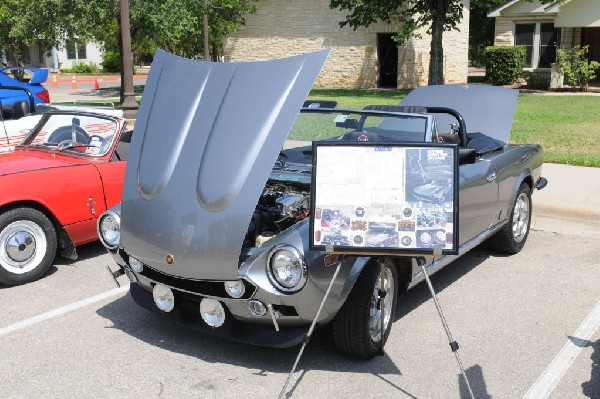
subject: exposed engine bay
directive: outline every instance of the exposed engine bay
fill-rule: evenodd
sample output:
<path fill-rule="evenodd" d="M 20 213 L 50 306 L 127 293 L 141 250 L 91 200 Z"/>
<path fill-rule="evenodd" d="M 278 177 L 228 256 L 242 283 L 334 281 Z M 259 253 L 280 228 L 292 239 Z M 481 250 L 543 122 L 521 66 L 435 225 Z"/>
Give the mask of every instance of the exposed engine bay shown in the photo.
<path fill-rule="evenodd" d="M 309 213 L 309 202 L 310 196 L 309 187 L 305 187 L 288 183 L 268 181 L 259 199 L 259 201 L 254 212 L 243 244 L 243 248 L 258 247 L 271 238 L 285 230 L 296 223 L 308 217 Z"/>

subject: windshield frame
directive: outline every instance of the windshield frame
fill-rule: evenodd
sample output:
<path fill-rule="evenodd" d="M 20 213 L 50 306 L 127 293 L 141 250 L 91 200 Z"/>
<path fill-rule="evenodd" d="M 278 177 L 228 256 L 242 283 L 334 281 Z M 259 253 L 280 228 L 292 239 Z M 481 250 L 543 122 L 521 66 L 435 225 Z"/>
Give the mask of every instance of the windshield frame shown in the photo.
<path fill-rule="evenodd" d="M 114 116 L 100 113 L 80 111 L 60 110 L 52 110 L 43 114 L 41 118 L 31 130 L 19 143 L 15 148 L 20 150 L 32 148 L 39 149 L 47 149 L 48 151 L 66 153 L 73 155 L 77 155 L 93 159 L 105 157 L 110 154 L 112 149 L 118 140 L 118 135 L 123 127 L 122 119 Z M 98 154 L 89 153 L 75 150 L 77 148 L 85 148 L 91 146 L 88 144 L 83 144 L 79 146 L 67 147 L 61 149 L 59 146 L 48 146 L 31 144 L 47 123 L 50 118 L 61 115 L 66 116 L 86 118 L 86 117 L 106 120 L 107 123 L 114 123 L 115 125 L 113 136 L 111 140 L 110 146 L 107 147 L 106 151 Z"/>
<path fill-rule="evenodd" d="M 432 142 L 437 133 L 435 120 L 435 116 L 429 114 L 397 112 L 374 110 L 366 110 L 343 108 L 309 107 L 311 106 L 301 108 L 300 113 L 315 114 L 334 114 L 347 115 L 351 114 L 368 117 L 394 117 L 399 119 L 402 117 L 420 119 L 424 119 L 425 125 L 424 130 L 424 141 L 417 141 L 420 143 Z M 339 137 L 339 135 L 335 135 L 327 138 L 329 139 Z M 416 142 L 414 141 L 405 141 L 408 142 Z"/>

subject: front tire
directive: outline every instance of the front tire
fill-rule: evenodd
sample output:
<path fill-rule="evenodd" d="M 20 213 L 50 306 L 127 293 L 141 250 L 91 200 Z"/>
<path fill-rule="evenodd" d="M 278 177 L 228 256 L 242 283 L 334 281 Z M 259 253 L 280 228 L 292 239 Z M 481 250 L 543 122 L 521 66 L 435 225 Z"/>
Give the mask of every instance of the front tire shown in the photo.
<path fill-rule="evenodd" d="M 12 286 L 28 283 L 41 277 L 51 266 L 55 257 L 57 246 L 57 238 L 53 223 L 41 212 L 31 208 L 15 208 L 0 215 L 0 284 Z"/>
<path fill-rule="evenodd" d="M 339 351 L 354 357 L 369 359 L 381 353 L 381 339 L 386 340 L 391 330 L 392 319 L 396 309 L 396 300 L 398 288 L 398 280 L 396 267 L 392 262 L 381 259 L 377 261 L 371 261 L 365 266 L 346 301 L 333 321 L 333 335 L 335 344 Z M 387 294 L 384 300 L 384 320 L 383 335 L 378 323 L 382 313 L 378 308 L 378 291 L 381 285 L 380 276 L 381 261 L 385 267 L 385 275 L 384 280 Z"/>
<path fill-rule="evenodd" d="M 500 252 L 508 254 L 515 254 L 521 251 L 528 237 L 530 227 L 532 206 L 531 195 L 531 188 L 524 182 L 520 187 L 507 224 L 491 238 L 491 243 L 493 248 Z"/>

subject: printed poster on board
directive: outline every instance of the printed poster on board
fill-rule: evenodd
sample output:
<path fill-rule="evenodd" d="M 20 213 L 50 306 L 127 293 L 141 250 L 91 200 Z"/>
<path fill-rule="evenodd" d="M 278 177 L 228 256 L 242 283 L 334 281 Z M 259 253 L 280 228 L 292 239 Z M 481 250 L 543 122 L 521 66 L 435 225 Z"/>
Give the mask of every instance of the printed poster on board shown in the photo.
<path fill-rule="evenodd" d="M 311 249 L 343 253 L 367 253 L 371 252 L 397 254 L 456 254 L 458 245 L 458 181 L 458 146 L 448 144 L 415 144 L 348 143 L 314 142 L 313 147 L 313 174 L 311 196 Z"/>

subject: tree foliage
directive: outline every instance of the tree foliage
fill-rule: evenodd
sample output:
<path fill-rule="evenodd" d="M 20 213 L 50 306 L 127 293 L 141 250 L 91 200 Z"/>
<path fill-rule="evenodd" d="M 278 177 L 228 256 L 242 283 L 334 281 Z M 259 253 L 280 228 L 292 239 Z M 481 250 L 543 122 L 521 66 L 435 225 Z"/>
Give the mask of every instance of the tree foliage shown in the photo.
<path fill-rule="evenodd" d="M 330 0 L 330 7 L 350 12 L 340 24 L 342 27 L 347 25 L 355 29 L 361 26 L 367 27 L 374 23 L 379 22 L 398 24 L 399 32 L 395 38 L 399 46 L 403 44 L 420 29 L 425 28 L 431 36 L 431 45 L 428 81 L 430 85 L 444 83 L 442 35 L 444 31 L 457 29 L 463 15 L 463 6 L 460 0 Z"/>
<path fill-rule="evenodd" d="M 101 44 L 108 51 L 119 52 L 119 0 L 45 0 L 41 1 L 21 0 L 3 0 L 0 4 L 0 48 L 6 49 L 13 63 L 21 60 L 21 48 L 37 43 L 43 49 L 48 50 L 53 46 L 63 45 L 68 38 L 76 38 L 80 41 L 94 41 Z M 188 57 L 196 57 L 203 53 L 203 19 L 205 11 L 208 7 L 210 48 L 214 59 L 222 52 L 223 42 L 226 35 L 235 31 L 239 25 L 245 23 L 245 15 L 255 12 L 257 0 L 129 0 L 130 8 L 130 21 L 133 53 L 139 57 L 150 56 L 158 46 L 176 54 Z"/>
<path fill-rule="evenodd" d="M 487 17 L 488 13 L 506 2 L 506 0 L 470 0 L 469 33 L 469 60 L 471 64 L 478 66 L 485 65 L 485 48 L 494 44 L 494 35 L 495 23 L 494 18 Z"/>

